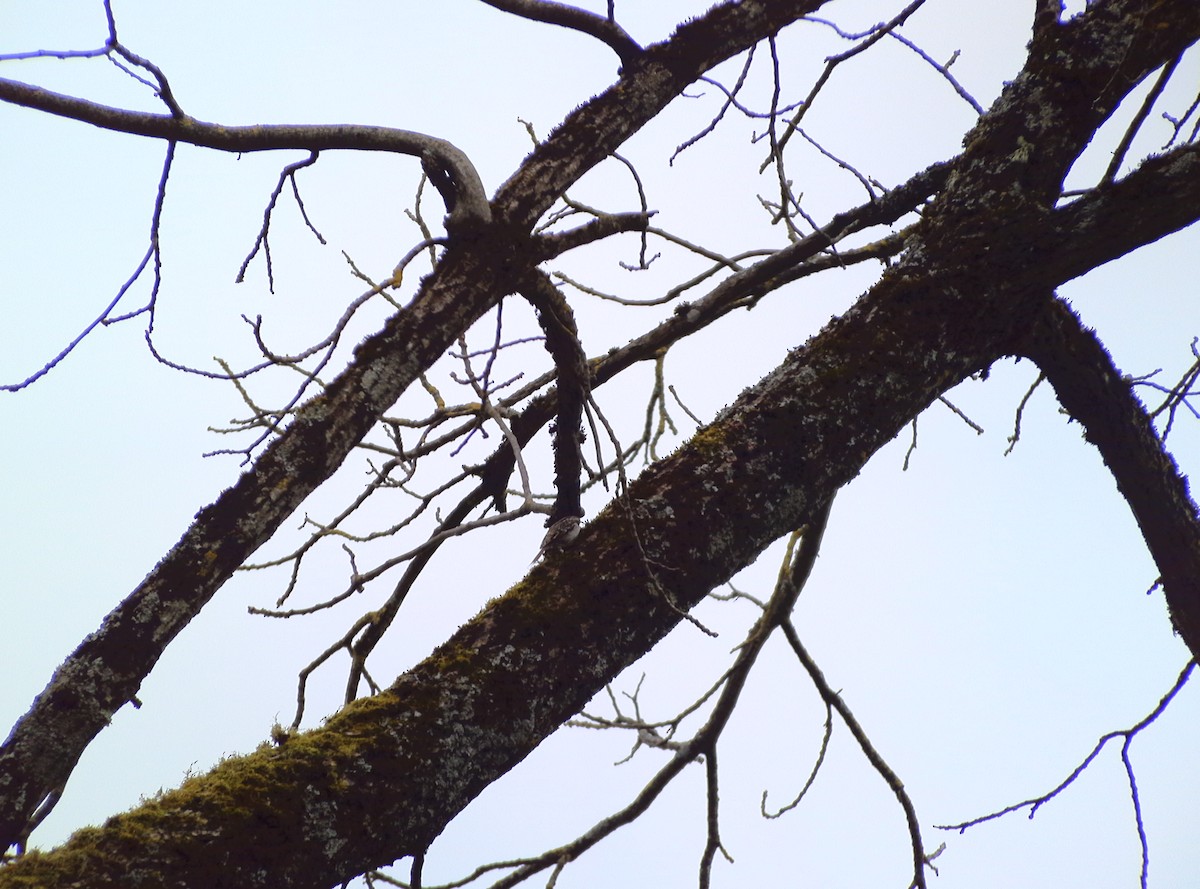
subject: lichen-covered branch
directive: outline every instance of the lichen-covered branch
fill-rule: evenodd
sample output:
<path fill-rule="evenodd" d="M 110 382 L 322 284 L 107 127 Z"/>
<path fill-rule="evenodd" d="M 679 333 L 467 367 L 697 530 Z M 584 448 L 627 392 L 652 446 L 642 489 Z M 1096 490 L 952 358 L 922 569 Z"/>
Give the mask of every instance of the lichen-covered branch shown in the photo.
<path fill-rule="evenodd" d="M 913 319 L 906 304 L 920 289 L 895 281 L 792 356 L 675 455 L 651 467 L 634 482 L 629 493 L 590 523 L 568 556 L 538 568 L 385 693 L 351 705 L 322 729 L 294 736 L 283 747 L 225 763 L 211 774 L 75 840 L 53 854 L 30 856 L 0 872 L 0 885 L 42 872 L 66 883 L 87 873 L 90 886 L 110 885 L 134 867 L 177 886 L 211 885 L 216 869 L 230 885 L 325 886 L 422 849 L 472 798 L 575 712 L 611 677 L 646 651 L 679 621 L 680 613 L 738 570 L 777 537 L 813 519 L 824 502 L 942 389 L 992 358 L 989 342 L 957 343 L 959 331 L 935 331 Z M 931 365 L 924 356 L 949 353 L 953 345 L 959 358 L 951 364 Z M 954 296 L 928 294 L 932 310 Z M 137 864 L 113 853 L 129 848 Z M 553 680 L 547 683 L 546 664 L 554 663 Z"/>

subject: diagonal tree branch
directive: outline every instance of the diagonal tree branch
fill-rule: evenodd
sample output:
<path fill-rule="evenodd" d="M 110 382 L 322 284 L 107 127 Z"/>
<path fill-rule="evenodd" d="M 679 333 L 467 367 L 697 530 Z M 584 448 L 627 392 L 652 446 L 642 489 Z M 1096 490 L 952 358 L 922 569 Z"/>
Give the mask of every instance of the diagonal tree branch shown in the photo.
<path fill-rule="evenodd" d="M 586 172 L 611 155 L 624 140 L 622 120 L 631 113 L 651 119 L 701 74 L 824 5 L 825 0 L 736 0 L 718 5 L 680 26 L 668 40 L 648 47 L 636 64 L 625 66 L 616 85 L 573 113 L 536 148 L 517 172 L 497 191 L 492 208 L 499 218 L 524 229 L 531 226 L 552 203 Z M 638 83 L 657 85 L 653 90 L 637 89 Z"/>
<path fill-rule="evenodd" d="M 569 553 L 540 566 L 383 694 L 353 703 L 317 731 L 296 735 L 280 748 L 225 762 L 209 775 L 73 841 L 55 853 L 26 857 L 0 873 L 0 887 L 31 876 L 65 884 L 87 872 L 93 886 L 120 879 L 131 867 L 181 887 L 211 885 L 217 872 L 229 884 L 253 886 L 267 873 L 274 886 L 328 886 L 402 856 L 419 854 L 465 805 L 582 706 L 606 681 L 659 641 L 706 592 L 732 575 L 779 535 L 812 520 L 834 492 L 856 475 L 867 459 L 942 391 L 994 357 L 991 337 L 916 323 L 908 306 L 917 295 L 935 313 L 960 300 L 951 289 L 928 294 L 925 282 L 887 283 L 750 390 L 676 454 L 650 467 L 632 484 L 629 497 L 617 500 L 586 527 Z M 953 363 L 930 365 L 921 357 L 933 353 L 954 355 Z M 118 848 L 131 850 L 135 861 L 112 854 Z M 162 831 L 164 819 L 179 829 Z M 864 337 L 878 348 L 862 349 Z"/>
<path fill-rule="evenodd" d="M 383 694 L 353 703 L 318 730 L 295 735 L 281 747 L 225 762 L 210 774 L 92 832 L 85 832 L 54 853 L 26 857 L 0 873 L 0 888 L 25 877 L 63 885 L 88 873 L 89 885 L 110 885 L 134 867 L 179 887 L 212 885 L 217 875 L 230 884 L 286 886 L 324 887 L 406 855 L 418 855 L 464 806 L 575 712 L 609 679 L 660 640 L 680 619 L 679 607 L 690 607 L 780 535 L 813 519 L 834 492 L 858 473 L 867 459 L 941 392 L 997 358 L 995 331 L 974 326 L 963 305 L 981 301 L 1015 333 L 1028 325 L 1030 281 L 1023 278 L 985 292 L 982 280 L 995 280 L 995 268 L 938 277 L 887 276 L 864 300 L 761 381 L 674 455 L 653 465 L 585 529 L 569 554 L 538 567 Z M 928 325 L 925 316 L 950 319 L 948 325 Z"/>
<path fill-rule="evenodd" d="M 1078 316 L 1062 300 L 1048 302 L 1030 333 L 1025 353 L 1042 369 L 1068 414 L 1084 426 L 1087 439 L 1098 448 L 1134 516 L 1158 568 L 1173 625 L 1195 656 L 1200 656 L 1200 518 L 1186 478 L 1182 476 L 1128 382 L 1093 332 L 1083 326 Z"/>

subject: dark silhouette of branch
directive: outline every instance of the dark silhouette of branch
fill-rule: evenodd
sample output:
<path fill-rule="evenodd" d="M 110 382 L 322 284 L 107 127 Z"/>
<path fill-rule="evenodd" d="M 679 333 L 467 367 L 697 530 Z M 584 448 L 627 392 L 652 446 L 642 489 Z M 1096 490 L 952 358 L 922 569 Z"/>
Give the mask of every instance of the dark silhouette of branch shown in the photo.
<path fill-rule="evenodd" d="M 1141 849 L 1141 885 L 1145 889 L 1149 859 L 1148 843 L 1144 828 L 1139 791 L 1129 752 L 1134 738 L 1159 718 L 1186 684 L 1198 662 L 1194 659 L 1187 663 L 1178 676 L 1173 686 L 1160 700 L 1154 709 L 1130 728 L 1107 733 L 1101 737 L 1091 751 L 1069 775 L 1053 789 L 1042 795 L 1019 802 L 992 813 L 955 824 L 935 825 L 938 829 L 962 833 L 970 828 L 1024 809 L 1029 808 L 1028 819 L 1033 819 L 1041 807 L 1063 793 L 1096 759 L 1109 741 L 1119 738 L 1123 739 L 1121 750 L 1122 763 L 1129 783 L 1136 830 L 1139 837 Z"/>
<path fill-rule="evenodd" d="M 618 84 L 569 115 L 551 135 L 537 145 L 517 173 L 500 187 L 493 202 L 493 210 L 502 221 L 523 228 L 531 227 L 584 173 L 616 151 L 629 135 L 627 122 L 631 112 L 644 122 L 652 119 L 700 75 L 820 7 L 823 0 L 756 0 L 749 2 L 721 4 L 682 24 L 668 40 L 648 47 L 636 65 L 624 68 Z M 639 83 L 655 83 L 652 91 L 637 88 Z"/>
<path fill-rule="evenodd" d="M 1165 444 L 1174 426 L 1174 422 L 1180 407 L 1186 407 L 1195 419 L 1200 419 L 1200 412 L 1192 401 L 1200 395 L 1197 383 L 1200 378 L 1200 337 L 1193 337 L 1190 347 L 1193 360 L 1191 364 L 1184 372 L 1178 382 L 1169 388 L 1153 382 L 1146 376 L 1134 380 L 1135 384 L 1148 387 L 1163 393 L 1165 397 L 1158 407 L 1153 409 L 1150 414 L 1152 420 L 1165 413 L 1167 417 L 1162 433 L 1162 438 Z"/>
<path fill-rule="evenodd" d="M 803 645 L 793 624 L 789 618 L 782 623 L 783 632 L 794 652 L 815 685 L 824 702 L 836 711 L 852 734 L 866 758 L 892 791 L 904 812 L 912 846 L 913 864 L 913 881 L 910 885 L 923 889 L 927 886 L 925 868 L 930 858 L 925 851 L 920 832 L 920 823 L 913 803 L 902 782 L 875 748 L 864 730 L 840 695 L 828 683 L 819 667 Z"/>
<path fill-rule="evenodd" d="M 38 370 L 16 383 L 0 384 L 0 392 L 17 392 L 30 386 L 59 365 L 98 327 L 119 323 L 149 312 L 152 320 L 147 328 L 146 341 L 152 353 L 161 361 L 152 342 L 153 314 L 162 281 L 161 270 L 160 232 L 167 183 L 172 169 L 176 143 L 170 142 L 167 147 L 153 206 L 147 248 L 135 269 L 118 290 L 116 294 L 95 319 L 88 323 L 83 330 Z M 137 308 L 114 315 L 117 307 L 148 267 L 153 269 L 151 291 L 148 302 Z"/>
<path fill-rule="evenodd" d="M 782 164 L 783 152 L 791 137 L 811 107 L 817 95 L 829 80 L 835 68 L 843 62 L 868 50 L 890 32 L 900 26 L 924 4 L 925 0 L 912 0 L 909 4 L 886 23 L 880 23 L 864 32 L 857 34 L 848 34 L 829 21 L 813 18 L 809 20 L 832 27 L 843 39 L 863 41 L 847 51 L 827 58 L 825 67 L 806 97 L 799 103 L 797 112 L 789 122 L 783 135 L 776 138 L 775 129 L 775 114 L 771 114 L 770 143 L 771 147 L 768 156 L 760 165 L 760 173 L 773 162 Z"/>
<path fill-rule="evenodd" d="M 1133 120 L 1127 128 L 1118 147 L 1114 150 L 1109 164 L 1101 179 L 1101 183 L 1112 182 L 1116 177 L 1135 137 L 1149 116 L 1150 112 L 1174 74 L 1182 56 L 1182 52 L 1167 63 L 1160 72 L 1159 76 L 1144 99 Z"/>
<path fill-rule="evenodd" d="M 263 251 L 269 292 L 274 293 L 274 277 L 269 235 L 273 211 L 286 183 L 290 182 L 297 206 L 306 225 L 322 245 L 326 244 L 325 238 L 316 228 L 309 218 L 303 201 L 300 196 L 296 175 L 300 170 L 313 166 L 319 158 L 319 152 L 313 151 L 304 160 L 286 165 L 281 172 L 276 186 L 269 198 L 263 214 L 263 222 L 251 250 L 242 262 L 235 279 L 238 283 L 244 281 L 247 270 L 260 249 Z"/>

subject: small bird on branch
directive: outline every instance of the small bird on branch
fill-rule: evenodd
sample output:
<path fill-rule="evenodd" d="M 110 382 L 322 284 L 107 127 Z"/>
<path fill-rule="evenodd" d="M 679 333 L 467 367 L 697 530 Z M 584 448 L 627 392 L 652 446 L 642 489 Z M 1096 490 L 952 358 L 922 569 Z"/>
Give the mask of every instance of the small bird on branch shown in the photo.
<path fill-rule="evenodd" d="M 575 516 L 567 516 L 556 521 L 549 528 L 536 555 L 531 563 L 532 564 L 551 552 L 564 549 L 574 542 L 580 531 L 580 519 Z"/>

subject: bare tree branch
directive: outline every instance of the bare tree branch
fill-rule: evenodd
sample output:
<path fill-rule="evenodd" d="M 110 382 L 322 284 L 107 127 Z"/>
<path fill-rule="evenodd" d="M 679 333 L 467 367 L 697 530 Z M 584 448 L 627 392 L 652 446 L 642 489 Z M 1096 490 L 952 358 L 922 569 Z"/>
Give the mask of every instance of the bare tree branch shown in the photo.
<path fill-rule="evenodd" d="M 1043 2 L 1028 64 L 968 135 L 962 156 L 920 180 L 937 193 L 905 240 L 906 251 L 872 289 L 670 456 L 651 466 L 584 530 L 571 552 L 542 564 L 386 691 L 348 706 L 316 731 L 278 736 L 279 747 L 236 758 L 46 855 L 31 855 L 0 871 L 0 887 L 23 883 L 111 885 L 133 872 L 164 885 L 328 886 L 410 854 L 418 882 L 425 848 L 460 810 L 682 620 L 690 608 L 785 533 L 820 519 L 831 498 L 904 426 L 951 387 L 1010 353 L 1034 357 L 1111 466 L 1163 575 L 1173 619 L 1193 653 L 1200 651 L 1200 531 L 1187 487 L 1103 349 L 1053 297 L 1052 286 L 1196 218 L 1195 146 L 1176 151 L 1063 207 L 1061 181 L 1094 134 L 1131 88 L 1198 38 L 1200 9 L 1192 0 L 1107 0 L 1060 24 Z M 164 648 L 225 581 L 336 468 L 425 369 L 496 301 L 521 288 L 540 256 L 531 232 L 538 219 L 577 181 L 711 66 L 766 38 L 819 3 L 743 0 L 719 6 L 627 65 L 616 85 L 569 116 L 501 188 L 493 205 L 495 224 L 468 210 L 469 237 L 454 237 L 412 302 L 357 348 L 352 365 L 302 408 L 237 483 L 207 508 L 148 577 L 67 660 L 0 750 L 0 838 L 16 839 L 53 804 L 84 747 L 136 691 Z M 334 147 L 330 144 L 278 144 L 289 128 L 223 128 L 186 118 L 119 111 L 0 80 L 0 98 L 129 132 L 230 150 Z M 804 263 L 872 215 L 865 210 L 729 276 L 701 304 L 687 306 L 653 333 L 661 338 L 756 299 L 803 272 Z M 495 470 L 506 479 L 526 429 L 516 419 Z M 882 215 L 909 210 L 930 193 L 913 185 L 902 200 L 877 199 Z M 333 128 L 325 136 L 370 136 L 383 128 Z M 640 359 L 644 337 L 607 366 Z M 457 181 L 452 201 L 460 212 L 465 188 Z M 926 861 L 913 843 L 917 882 Z"/>
<path fill-rule="evenodd" d="M 1031 820 L 1042 806 L 1059 796 L 1079 778 L 1097 758 L 1108 742 L 1116 738 L 1122 738 L 1121 757 L 1129 784 L 1135 824 L 1141 847 L 1141 886 L 1146 889 L 1149 853 L 1137 783 L 1130 756 L 1130 749 L 1135 737 L 1159 719 L 1189 680 L 1197 662 L 1193 658 L 1184 666 L 1172 687 L 1161 699 L 1153 710 L 1131 727 L 1106 733 L 1097 742 L 1091 751 L 1067 777 L 1051 790 L 1038 796 L 1007 806 L 1000 810 L 956 824 L 936 825 L 937 829 L 964 832 L 970 828 L 1024 809 L 1029 808 L 1028 816 Z"/>
<path fill-rule="evenodd" d="M 1159 438 L 1145 410 L 1132 393 L 1131 387 L 1093 332 L 1085 328 L 1076 314 L 1061 300 L 1047 303 L 1037 318 L 1023 352 L 1039 365 L 1067 412 L 1084 426 L 1089 441 L 1097 447 L 1133 514 L 1157 566 L 1174 626 L 1195 656 L 1200 652 L 1200 516 L 1185 479 Z"/>
<path fill-rule="evenodd" d="M 622 65 L 628 65 L 641 56 L 642 48 L 613 20 L 570 5 L 549 0 L 480 0 L 485 4 L 494 8 L 536 21 L 568 28 L 594 37 L 609 46 L 620 58 Z"/>
<path fill-rule="evenodd" d="M 1046 222 L 1047 227 L 1038 250 L 1046 249 L 1049 262 L 1055 267 L 1052 279 L 1054 286 L 1078 276 L 1100 264 L 1113 260 L 1195 222 L 1200 216 L 1200 144 L 1192 143 L 1149 158 L 1135 170 L 1116 182 L 1102 185 L 1054 211 Z"/>
<path fill-rule="evenodd" d="M 448 227 L 466 229 L 490 222 L 491 214 L 485 190 L 477 172 L 467 155 L 450 142 L 430 135 L 387 127 L 354 125 L 262 125 L 233 127 L 204 122 L 186 115 L 145 113 L 110 107 L 9 79 L 0 78 L 0 100 L 91 124 L 109 130 L 232 152 L 246 152 L 293 149 L 315 152 L 336 149 L 390 152 L 418 157 L 440 166 L 452 180 L 457 196 L 456 204 L 449 208 Z"/>

